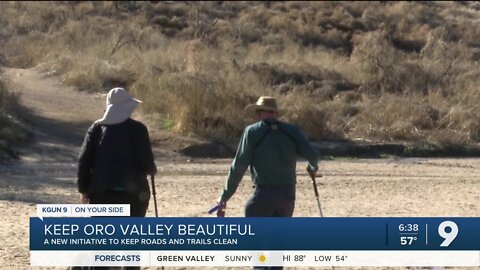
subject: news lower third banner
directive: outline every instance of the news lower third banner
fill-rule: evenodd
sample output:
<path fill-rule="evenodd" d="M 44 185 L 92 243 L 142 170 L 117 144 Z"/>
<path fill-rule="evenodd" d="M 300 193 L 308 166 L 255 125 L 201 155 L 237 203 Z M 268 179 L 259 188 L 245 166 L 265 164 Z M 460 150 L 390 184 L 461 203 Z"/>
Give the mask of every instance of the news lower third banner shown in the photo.
<path fill-rule="evenodd" d="M 210 266 L 398 266 L 461 266 L 480 267 L 480 218 L 159 218 L 95 217 L 89 218 L 31 217 L 30 222 L 30 260 L 32 266 Z"/>

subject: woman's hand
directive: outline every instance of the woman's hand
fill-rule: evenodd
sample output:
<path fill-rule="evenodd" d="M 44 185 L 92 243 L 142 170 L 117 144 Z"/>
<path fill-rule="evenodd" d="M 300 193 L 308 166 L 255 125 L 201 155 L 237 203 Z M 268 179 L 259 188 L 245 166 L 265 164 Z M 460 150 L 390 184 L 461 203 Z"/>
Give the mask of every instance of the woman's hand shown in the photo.
<path fill-rule="evenodd" d="M 82 204 L 89 204 L 89 200 L 88 195 L 87 193 L 81 193 L 81 200 Z"/>

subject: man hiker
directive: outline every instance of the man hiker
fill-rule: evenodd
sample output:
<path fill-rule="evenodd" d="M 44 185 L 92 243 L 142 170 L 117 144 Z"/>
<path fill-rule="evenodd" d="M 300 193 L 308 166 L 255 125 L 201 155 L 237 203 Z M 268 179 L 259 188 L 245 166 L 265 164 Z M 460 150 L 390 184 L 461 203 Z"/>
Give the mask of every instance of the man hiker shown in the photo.
<path fill-rule="evenodd" d="M 308 162 L 308 171 L 312 176 L 318 171 L 318 154 L 298 127 L 294 125 L 282 122 L 277 119 L 279 115 L 276 99 L 272 97 L 264 96 L 259 98 L 256 104 L 249 105 L 244 109 L 250 113 L 255 113 L 259 121 L 245 128 L 242 136 L 223 191 L 219 199 L 220 209 L 216 214 L 222 217 L 227 202 L 235 192 L 245 172 L 249 166 L 255 189 L 253 195 L 247 203 L 245 209 L 245 217 L 289 217 L 293 215 L 295 200 L 296 168 L 297 155 L 305 158 Z"/>
<path fill-rule="evenodd" d="M 264 96 L 259 98 L 256 104 L 249 105 L 244 109 L 249 113 L 255 113 L 259 121 L 246 127 L 239 143 L 235 158 L 232 163 L 224 189 L 218 201 L 220 208 L 217 212 L 217 216 L 224 216 L 227 201 L 233 196 L 245 172 L 249 166 L 255 189 L 245 208 L 245 217 L 291 217 L 294 211 L 296 176 L 296 163 L 298 154 L 308 161 L 307 170 L 312 177 L 318 170 L 318 154 L 297 126 L 278 121 L 279 112 L 275 98 Z M 254 267 L 253 269 L 282 269 L 284 267 Z"/>

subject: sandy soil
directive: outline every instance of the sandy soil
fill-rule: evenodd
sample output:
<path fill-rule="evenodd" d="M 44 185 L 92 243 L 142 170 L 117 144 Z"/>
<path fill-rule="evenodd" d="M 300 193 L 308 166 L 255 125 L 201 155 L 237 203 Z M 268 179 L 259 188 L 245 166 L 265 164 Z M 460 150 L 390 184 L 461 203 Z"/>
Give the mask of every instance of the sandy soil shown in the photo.
<path fill-rule="evenodd" d="M 29 243 L 28 218 L 35 215 L 35 205 L 39 203 L 78 203 L 79 199 L 75 183 L 76 168 L 75 161 L 84 133 L 91 122 L 100 117 L 103 111 L 104 99 L 101 95 L 94 95 L 77 92 L 58 83 L 57 79 L 44 77 L 38 69 L 8 69 L 4 75 L 11 80 L 11 88 L 22 93 L 22 102 L 31 115 L 35 130 L 36 142 L 22 150 L 22 158 L 18 163 L 0 166 L 0 216 L 4 219 L 0 223 L 0 237 L 3 243 L 0 247 L 0 269 L 29 269 Z M 326 216 L 347 217 L 373 216 L 477 216 L 480 212 L 480 159 L 383 159 L 379 160 L 338 160 L 321 162 L 321 167 L 324 177 L 318 180 L 323 211 Z M 160 216 L 207 216 L 206 211 L 215 201 L 224 182 L 231 160 L 204 159 L 187 162 L 188 157 L 182 157 L 172 152 L 155 149 L 159 173 L 156 184 Z M 298 191 L 295 216 L 318 217 L 318 210 L 308 177 L 303 170 L 306 164 L 300 163 L 298 167 Z M 247 174 L 238 191 L 229 203 L 227 216 L 242 216 L 244 204 L 252 190 L 250 178 Z M 149 216 L 153 216 L 153 202 L 150 202 Z"/>

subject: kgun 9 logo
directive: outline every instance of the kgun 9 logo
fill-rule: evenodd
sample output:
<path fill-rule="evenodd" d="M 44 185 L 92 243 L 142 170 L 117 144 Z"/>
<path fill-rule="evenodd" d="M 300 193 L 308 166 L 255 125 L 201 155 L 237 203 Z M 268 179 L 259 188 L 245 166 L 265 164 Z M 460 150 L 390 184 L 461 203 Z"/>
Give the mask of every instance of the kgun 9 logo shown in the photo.
<path fill-rule="evenodd" d="M 458 234 L 459 230 L 459 229 L 456 223 L 452 221 L 444 221 L 439 225 L 438 230 L 438 234 L 445 240 L 439 245 L 442 247 L 447 247 L 454 241 Z"/>

